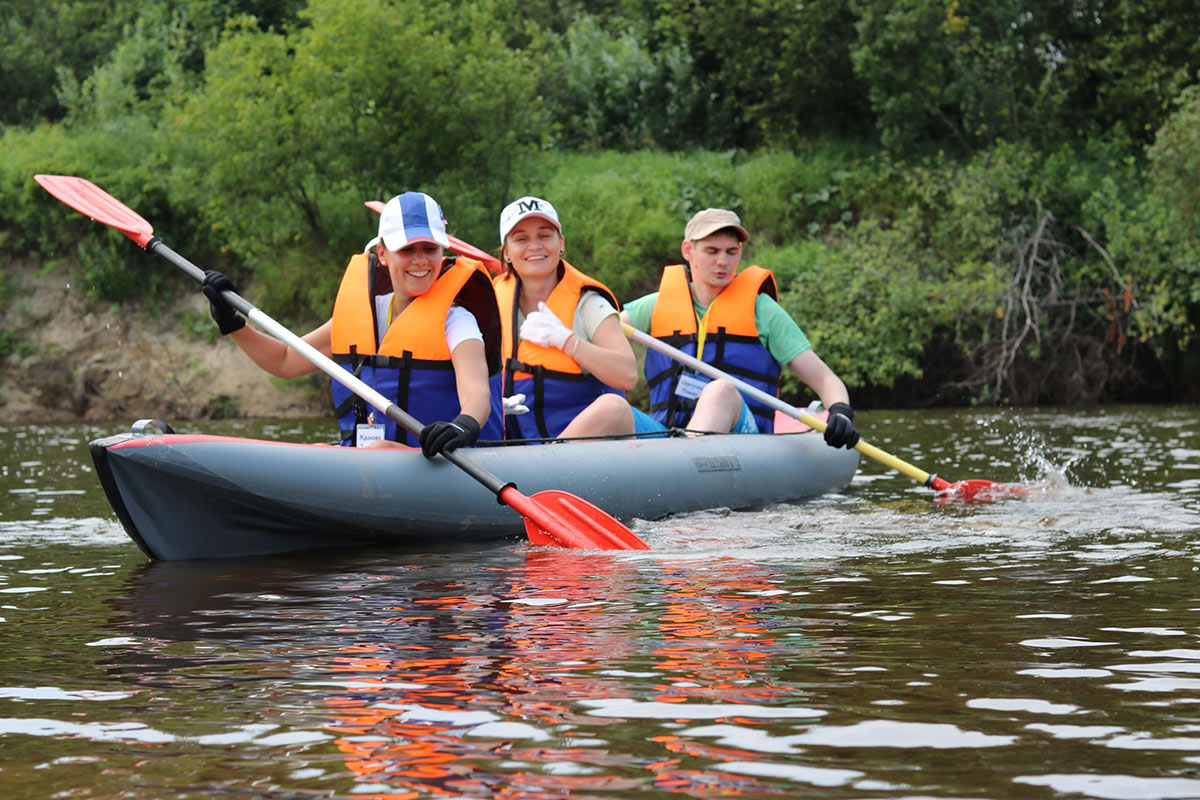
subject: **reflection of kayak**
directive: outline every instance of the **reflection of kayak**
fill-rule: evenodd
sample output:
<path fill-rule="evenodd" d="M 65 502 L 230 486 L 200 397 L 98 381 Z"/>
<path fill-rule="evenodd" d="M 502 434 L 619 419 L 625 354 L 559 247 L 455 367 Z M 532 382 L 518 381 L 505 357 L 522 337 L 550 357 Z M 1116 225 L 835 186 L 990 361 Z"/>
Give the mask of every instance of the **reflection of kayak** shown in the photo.
<path fill-rule="evenodd" d="M 474 541 L 524 534 L 523 518 L 458 468 L 439 458 L 429 462 L 415 449 L 372 450 L 203 435 L 164 434 L 139 422 L 133 432 L 96 440 L 90 446 L 101 484 L 127 533 L 153 559 L 219 558 L 324 547 Z M 715 507 L 748 508 L 809 497 L 846 487 L 857 469 L 858 452 L 827 447 L 818 433 L 779 435 L 720 435 L 472 448 L 471 459 L 528 494 L 557 488 L 577 495 L 622 519 L 653 519 Z"/>

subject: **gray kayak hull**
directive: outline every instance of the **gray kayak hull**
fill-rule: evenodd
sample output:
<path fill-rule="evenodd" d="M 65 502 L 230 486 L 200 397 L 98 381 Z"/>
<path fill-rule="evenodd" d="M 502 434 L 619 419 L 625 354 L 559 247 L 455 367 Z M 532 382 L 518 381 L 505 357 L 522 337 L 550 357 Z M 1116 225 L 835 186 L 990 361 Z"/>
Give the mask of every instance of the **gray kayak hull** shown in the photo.
<path fill-rule="evenodd" d="M 381 544 L 410 545 L 479 541 L 524 534 L 523 518 L 458 468 L 442 459 L 426 460 L 417 450 L 348 448 L 199 435 L 129 433 L 92 441 L 91 450 L 101 483 L 125 530 L 150 558 L 164 560 L 238 557 L 307 549 Z M 560 443 L 543 446 L 471 448 L 470 458 L 528 496 L 548 488 L 573 493 L 628 523 L 718 507 L 741 509 L 803 499 L 846 487 L 857 472 L 858 451 L 831 448 L 812 432 L 780 435 L 733 435 Z"/>

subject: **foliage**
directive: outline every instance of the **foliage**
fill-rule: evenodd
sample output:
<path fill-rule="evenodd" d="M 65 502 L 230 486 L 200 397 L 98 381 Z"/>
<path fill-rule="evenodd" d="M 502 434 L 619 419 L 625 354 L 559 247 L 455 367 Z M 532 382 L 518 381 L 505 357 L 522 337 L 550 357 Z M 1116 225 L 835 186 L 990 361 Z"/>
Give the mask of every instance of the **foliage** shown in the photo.
<path fill-rule="evenodd" d="M 186 31 L 182 29 L 178 20 L 155 20 L 149 16 L 142 16 L 126 30 L 125 35 L 109 54 L 109 58 L 81 81 L 65 69 L 59 70 L 58 100 L 65 109 L 67 124 L 82 126 L 117 122 L 138 112 L 155 115 L 166 101 L 172 88 L 183 86 L 186 80 L 181 65 L 181 54 L 186 51 Z"/>
<path fill-rule="evenodd" d="M 1030 9 L 1045 26 L 1055 64 L 1054 83 L 1060 99 L 1054 111 L 1054 121 L 1060 129 L 1097 133 L 1123 131 L 1141 145 L 1149 145 L 1168 115 L 1173 99 L 1186 87 L 1196 83 L 1200 66 L 1200 39 L 1196 35 L 1196 6 L 1187 0 L 1058 0 L 1048 9 L 1039 3 Z"/>
<path fill-rule="evenodd" d="M 686 157 L 642 151 L 628 154 L 610 152 L 555 159 L 552 175 L 541 187 L 529 186 L 529 193 L 539 194 L 554 203 L 563 221 L 567 260 L 609 285 L 620 299 L 632 299 L 656 286 L 658 267 L 680 261 L 678 245 L 684 223 L 695 204 L 692 194 L 698 185 L 719 186 L 723 164 L 720 155 L 702 154 Z M 513 196 L 526 192 L 518 183 Z"/>
<path fill-rule="evenodd" d="M 256 270 L 268 261 L 299 260 L 302 271 L 359 250 L 369 234 L 360 203 L 410 189 L 436 190 L 439 185 L 462 186 L 469 174 L 473 191 L 497 208 L 508 184 L 510 170 L 525 148 L 526 119 L 516 120 L 510 110 L 532 106 L 528 85 L 520 80 L 524 57 L 505 48 L 496 34 L 491 3 L 400 5 L 374 0 L 349 6 L 329 0 L 317 0 L 301 14 L 305 25 L 283 33 L 263 33 L 244 21 L 232 27 L 210 54 L 203 88 L 182 103 L 169 126 L 181 163 L 174 171 L 175 189 L 196 204 L 211 233 Z M 453 219 L 453 198 L 440 196 L 445 211 Z"/>
<path fill-rule="evenodd" d="M 344 20 L 347 49 L 312 47 L 308 56 L 364 63 L 422 61 L 416 36 L 436 25 L 470 48 L 489 37 L 523 56 L 520 65 L 502 59 L 456 89 L 483 92 L 497 83 L 520 82 L 543 103 L 521 108 L 545 119 L 525 119 L 524 131 L 536 140 L 571 147 L 787 147 L 829 136 L 879 139 L 896 155 L 914 156 L 948 148 L 968 153 L 1004 138 L 1050 148 L 1063 141 L 1124 132 L 1139 144 L 1149 143 L 1179 91 L 1195 83 L 1200 54 L 1193 4 L 1185 0 L 836 0 L 819 3 L 746 0 L 717 4 L 688 0 L 494 0 L 457 6 L 442 0 L 416 6 L 391 0 L 359 4 L 306 3 L 301 0 L 85 0 L 39 4 L 0 0 L 6 45 L 0 59 L 0 124 L 31 126 L 81 111 L 80 87 L 97 93 L 98 105 L 136 95 L 147 100 L 167 83 L 194 86 L 212 62 L 204 60 L 229 20 L 240 18 L 250 31 L 283 35 Z M 352 21 L 368 21 L 381 8 L 394 10 L 380 32 L 415 26 L 407 56 Z"/>
<path fill-rule="evenodd" d="M 853 0 L 859 36 L 849 47 L 855 71 L 865 85 L 882 143 L 895 153 L 929 152 L 933 147 L 951 147 L 967 153 L 1001 139 L 1030 141 L 1046 148 L 1085 135 L 1111 136 L 1126 133 L 1144 144 L 1164 118 L 1169 100 L 1196 79 L 1195 68 L 1200 61 L 1200 43 L 1195 36 L 1195 8 L 1181 0 L 1154 0 L 1150 8 L 1125 0 L 951 0 Z"/>
<path fill-rule="evenodd" d="M 1111 182 L 1106 182 L 1091 204 L 1110 217 L 1110 252 L 1122 271 L 1129 271 L 1138 282 L 1140 303 L 1131 311 L 1138 339 L 1155 343 L 1163 357 L 1177 363 L 1180 353 L 1196 340 L 1196 326 L 1200 318 L 1200 197 L 1200 145 L 1195 134 L 1200 121 L 1200 87 L 1192 87 L 1181 94 L 1177 107 L 1149 149 L 1151 168 L 1144 193 L 1129 195 Z"/>
<path fill-rule="evenodd" d="M 894 192 L 891 219 L 869 217 L 852 226 L 828 227 L 819 248 L 790 245 L 762 255 L 788 288 L 783 301 L 807 329 L 817 349 L 852 387 L 888 387 L 907 377 L 928 381 L 927 392 L 992 402 L 1091 401 L 1138 387 L 1149 354 L 1139 343 L 1163 342 L 1162 335 L 1183 325 L 1182 317 L 1164 318 L 1164 292 L 1152 266 L 1105 250 L 1097 232 L 1123 229 L 1113 207 L 1103 208 L 1096 193 L 1082 190 L 1098 180 L 1118 196 L 1138 197 L 1137 173 L 1124 162 L 1113 164 L 1059 151 L 1048 158 L 1025 146 L 1000 145 L 968 162 L 905 166 L 893 164 L 885 175 Z M 1102 142 L 1087 148 L 1093 158 L 1107 149 Z M 866 170 L 848 171 L 851 186 Z M 774 262 L 798 264 L 785 272 Z"/>
<path fill-rule="evenodd" d="M 141 38 L 171 51 L 171 59 L 193 75 L 203 68 L 204 52 L 229 17 L 239 14 L 252 14 L 264 31 L 293 18 L 303 0 L 83 0 L 32 3 L 25 0 L 0 0 L 0 24 L 5 45 L 0 51 L 0 125 L 33 126 L 44 120 L 59 121 L 71 111 L 74 90 L 100 70 L 113 79 L 119 73 L 134 80 L 122 88 L 113 83 L 104 88 L 107 93 L 156 91 L 162 87 L 161 77 L 147 62 L 137 76 L 129 72 L 128 40 Z M 105 65 L 124 60 L 127 64 L 114 70 Z M 134 47 L 145 47 L 145 40 Z"/>
<path fill-rule="evenodd" d="M 4 229 L 11 253 L 48 261 L 72 257 L 84 264 L 86 291 L 95 298 L 111 300 L 150 299 L 163 287 L 163 267 L 129 244 L 124 237 L 93 222 L 54 200 L 32 180 L 36 173 L 84 175 L 148 218 L 169 224 L 173 218 L 167 202 L 161 169 L 161 146 L 156 133 L 143 118 L 129 117 L 114 122 L 74 131 L 58 126 L 44 125 L 31 131 L 10 130 L 0 135 L 0 144 L 11 157 L 0 162 L 0 194 L 5 198 Z"/>
<path fill-rule="evenodd" d="M 653 5 L 654 27 L 660 44 L 673 43 L 692 55 L 695 78 L 707 102 L 689 116 L 669 120 L 671 124 L 687 127 L 692 144 L 709 148 L 770 146 L 791 146 L 804 139 L 832 135 L 858 135 L 868 111 L 864 89 L 850 62 L 850 47 L 855 38 L 854 17 L 848 2 L 797 3 L 786 0 L 750 0 L 734 3 L 707 3 L 696 0 L 657 0 Z"/>
<path fill-rule="evenodd" d="M 631 27 L 619 32 L 607 32 L 597 18 L 585 14 L 572 22 L 566 33 L 565 51 L 558 55 L 562 66 L 547 73 L 546 93 L 555 109 L 556 140 L 567 147 L 613 147 L 627 150 L 647 146 L 679 147 L 688 145 L 688 129 L 678 124 L 698 113 L 705 99 L 702 81 L 696 79 L 690 54 L 682 45 L 670 43 L 655 49 L 646 42 L 647 36 Z"/>
<path fill-rule="evenodd" d="M 0 0 L 6 47 L 0 55 L 0 253 L 42 263 L 76 262 L 92 297 L 153 305 L 185 282 L 122 238 L 50 199 L 31 179 L 38 172 L 87 176 L 148 219 L 178 252 L 231 274 L 241 289 L 285 322 L 324 320 L 346 259 L 370 237 L 378 218 L 361 204 L 409 189 L 426 190 L 441 201 L 453 233 L 482 247 L 495 246 L 497 210 L 522 193 L 546 196 L 563 214 L 569 258 L 629 299 L 654 288 L 661 265 L 676 262 L 685 219 L 707 205 L 736 209 L 754 236 L 746 259 L 775 269 L 784 297 L 823 355 L 859 391 L 923 384 L 926 395 L 991 402 L 1185 395 L 1195 373 L 1196 324 L 1200 323 L 1200 139 L 1199 43 L 1191 3 L 1175 0 L 836 0 L 828 2 L 655 0 L 433 0 L 419 5 L 392 0 L 211 0 L 18 3 Z"/>
<path fill-rule="evenodd" d="M 744 156 L 732 151 L 677 154 L 648 151 L 546 157 L 545 178 L 516 186 L 514 195 L 529 193 L 546 197 L 560 209 L 571 262 L 607 283 L 624 300 L 655 290 L 660 266 L 681 262 L 680 244 L 687 219 L 707 206 L 738 210 L 758 243 L 792 239 L 810 220 L 821 219 L 823 210 L 804 200 L 830 190 L 830 183 L 847 174 L 846 168 L 857 168 L 855 148 L 815 146 L 800 154 L 767 152 Z"/>
<path fill-rule="evenodd" d="M 918 214 L 907 214 L 891 226 L 872 219 L 823 244 L 787 247 L 762 253 L 763 265 L 792 264 L 783 274 L 791 274 L 781 300 L 813 340 L 814 349 L 851 387 L 890 385 L 903 376 L 922 377 L 922 354 L 933 333 L 942 327 L 958 330 L 967 328 L 990 308 L 997 289 L 994 271 L 986 264 L 955 265 L 924 245 L 924 235 Z"/>
<path fill-rule="evenodd" d="M 237 398 L 224 394 L 214 396 L 209 400 L 201 414 L 203 418 L 215 420 L 235 419 L 242 416 Z"/>
<path fill-rule="evenodd" d="M 1200 128 L 1200 86 L 1194 85 L 1182 92 L 1177 101 L 1178 108 L 1159 131 L 1155 141 L 1149 152 L 1156 195 L 1166 207 L 1172 211 L 1171 227 L 1176 235 L 1196 243 L 1200 229 L 1200 141 L 1195 134 Z M 1195 290 L 1200 291 L 1200 286 L 1193 284 Z"/>
<path fill-rule="evenodd" d="M 73 76 L 85 75 L 120 39 L 123 27 L 137 17 L 137 5 L 129 2 L 115 9 L 109 0 L 53 0 L 43 3 L 31 3 L 24 0 L 0 0 L 0 28 L 5 46 L 0 49 L 0 125 L 34 125 L 44 119 L 61 120 L 62 110 L 53 91 L 58 72 L 63 71 Z"/>
<path fill-rule="evenodd" d="M 966 152 L 999 138 L 1025 138 L 1031 121 L 1024 116 L 1038 114 L 1042 87 L 1053 71 L 1037 16 L 1030 14 L 1027 0 L 1003 0 L 999 2 L 945 2 L 941 0 L 855 0 L 859 38 L 850 51 L 856 72 L 864 80 L 883 144 L 896 153 L 927 150 L 926 142 L 944 144 Z"/>
<path fill-rule="evenodd" d="M 20 360 L 28 357 L 36 352 L 33 346 L 23 340 L 16 332 L 9 330 L 0 331 L 0 358 L 6 358 L 11 355 L 16 355 Z M 4 369 L 1 365 L 0 369 Z"/>

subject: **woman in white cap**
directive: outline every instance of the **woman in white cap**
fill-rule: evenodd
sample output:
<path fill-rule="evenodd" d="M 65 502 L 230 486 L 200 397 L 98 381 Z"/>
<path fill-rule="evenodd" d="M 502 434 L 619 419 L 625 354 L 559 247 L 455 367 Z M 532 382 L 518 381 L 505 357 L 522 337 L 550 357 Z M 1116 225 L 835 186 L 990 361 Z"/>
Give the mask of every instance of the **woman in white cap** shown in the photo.
<path fill-rule="evenodd" d="M 523 197 L 506 206 L 500 217 L 501 260 L 507 272 L 493 279 L 502 323 L 503 372 L 494 380 L 493 402 L 504 399 L 504 409 L 493 408 L 494 415 L 503 415 L 506 439 L 540 439 L 629 434 L 634 432 L 634 416 L 623 394 L 637 382 L 637 362 L 617 317 L 620 307 L 613 293 L 603 284 L 576 269 L 563 258 L 565 241 L 557 212 L 549 202 L 535 197 Z"/>
<path fill-rule="evenodd" d="M 351 258 L 342 279 L 331 319 L 302 338 L 310 345 L 330 357 L 419 420 L 431 421 L 416 439 L 334 380 L 333 393 L 343 446 L 378 446 L 420 445 L 426 457 L 475 443 L 490 414 L 489 376 L 499 370 L 499 317 L 488 275 L 480 263 L 463 257 L 448 263 L 442 253 L 449 243 L 440 207 L 432 198 L 420 192 L 406 192 L 389 200 L 381 214 L 378 234 L 361 253 Z M 221 298 L 221 290 L 235 290 L 228 276 L 210 270 L 202 284 L 222 334 L 227 335 L 264 370 L 279 377 L 295 377 L 315 372 L 316 366 L 282 342 L 245 325 L 245 320 Z M 491 423 L 488 438 L 500 438 L 499 422 Z M 430 336 L 432 329 L 443 331 L 443 336 Z"/>

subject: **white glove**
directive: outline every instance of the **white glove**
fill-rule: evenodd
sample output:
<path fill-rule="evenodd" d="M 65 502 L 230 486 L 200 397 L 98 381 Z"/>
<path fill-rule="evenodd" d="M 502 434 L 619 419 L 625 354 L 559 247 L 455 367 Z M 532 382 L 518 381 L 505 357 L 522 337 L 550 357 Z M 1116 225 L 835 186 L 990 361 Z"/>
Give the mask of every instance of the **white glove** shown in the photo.
<path fill-rule="evenodd" d="M 529 408 L 524 404 L 525 396 L 523 393 L 518 393 L 511 396 L 502 398 L 504 415 L 522 415 L 529 412 Z"/>
<path fill-rule="evenodd" d="M 537 310 L 527 315 L 519 331 L 520 339 L 542 346 L 562 349 L 572 333 L 554 314 L 548 310 L 544 302 L 539 302 Z"/>

